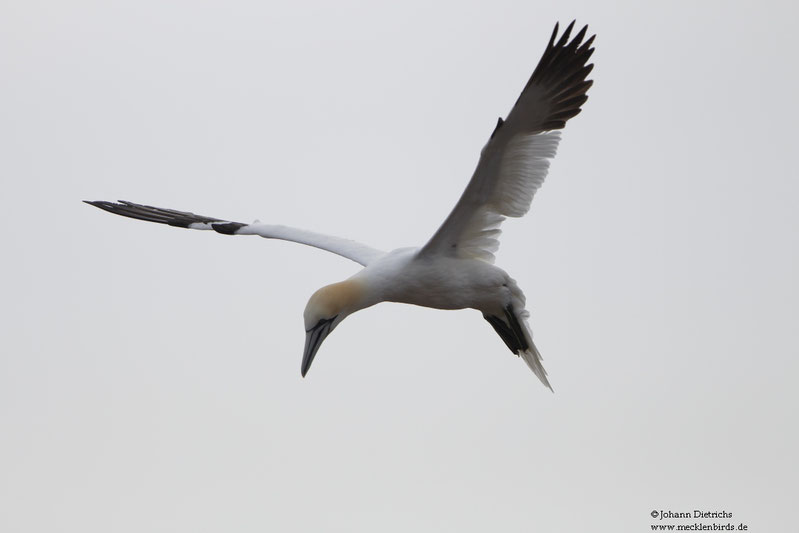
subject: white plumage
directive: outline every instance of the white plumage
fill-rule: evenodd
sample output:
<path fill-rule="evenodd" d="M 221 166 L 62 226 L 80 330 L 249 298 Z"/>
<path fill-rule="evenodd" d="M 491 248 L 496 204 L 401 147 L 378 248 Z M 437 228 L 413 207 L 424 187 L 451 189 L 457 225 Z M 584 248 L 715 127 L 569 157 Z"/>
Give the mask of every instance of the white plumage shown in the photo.
<path fill-rule="evenodd" d="M 499 245 L 500 226 L 506 217 L 520 217 L 528 212 L 534 195 L 545 179 L 560 140 L 560 131 L 568 119 L 579 113 L 592 82 L 585 79 L 594 65 L 586 65 L 592 53 L 594 36 L 583 42 L 586 26 L 569 42 L 573 21 L 556 42 L 557 25 L 538 65 L 506 120 L 501 119 L 484 148 L 473 176 L 451 213 L 429 241 L 422 248 L 408 248 L 385 252 L 354 241 L 285 226 L 256 223 L 246 224 L 126 202 L 86 202 L 119 215 L 191 229 L 210 230 L 229 235 L 252 235 L 301 243 L 337 254 L 361 264 L 364 268 L 346 280 L 323 287 L 311 296 L 304 313 L 306 340 L 301 369 L 302 375 L 306 374 L 323 340 L 350 314 L 384 301 L 398 302 L 442 309 L 474 308 L 480 311 L 512 352 L 520 356 L 544 384 L 551 389 L 529 326 L 524 294 L 513 279 L 503 270 L 493 265 Z"/>

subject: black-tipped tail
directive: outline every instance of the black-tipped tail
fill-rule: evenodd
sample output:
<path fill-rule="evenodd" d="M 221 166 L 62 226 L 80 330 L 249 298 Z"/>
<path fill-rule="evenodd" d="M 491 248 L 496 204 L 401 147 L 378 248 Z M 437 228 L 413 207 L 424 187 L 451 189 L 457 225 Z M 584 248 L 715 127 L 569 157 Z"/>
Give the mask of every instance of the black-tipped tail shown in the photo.
<path fill-rule="evenodd" d="M 512 353 L 522 358 L 544 385 L 554 392 L 547 378 L 547 374 L 541 362 L 540 354 L 535 346 L 525 333 L 527 328 L 521 323 L 512 306 L 510 305 L 503 309 L 504 319 L 498 316 L 483 314 L 484 318 L 488 321 Z"/>
<path fill-rule="evenodd" d="M 512 306 L 509 306 L 504 309 L 505 321 L 500 317 L 491 315 L 483 314 L 483 316 L 500 336 L 508 348 L 515 354 L 528 349 L 529 344 L 523 332 L 522 327 L 517 318 Z"/>

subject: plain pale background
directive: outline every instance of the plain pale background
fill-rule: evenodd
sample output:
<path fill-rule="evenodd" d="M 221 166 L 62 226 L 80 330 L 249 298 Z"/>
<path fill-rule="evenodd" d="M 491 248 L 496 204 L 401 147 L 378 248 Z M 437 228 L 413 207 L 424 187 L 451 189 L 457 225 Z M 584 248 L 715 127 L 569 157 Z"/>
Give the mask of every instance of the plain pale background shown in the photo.
<path fill-rule="evenodd" d="M 648 531 L 651 510 L 727 510 L 754 532 L 787 531 L 796 525 L 798 259 L 796 14 L 791 2 L 450 2 L 103 2 L 7 1 L 0 6 L 0 160 L 3 236 L 0 379 L 0 530 L 11 532 L 394 531 Z M 304 305 L 314 289 L 354 274 L 357 264 L 295 244 L 179 230 L 113 216 L 81 203 L 82 199 L 130 200 L 236 220 L 281 223 L 347 236 L 385 249 L 425 243 L 456 201 L 498 116 L 505 116 L 541 55 L 554 23 L 576 17 L 597 33 L 593 89 L 582 114 L 569 123 L 547 180 L 527 218 L 507 221 L 497 263 L 514 275 L 527 294 L 537 341 L 556 393 L 551 395 L 475 311 L 445 312 L 385 303 L 351 317 L 325 342 L 306 380 L 300 379 Z"/>

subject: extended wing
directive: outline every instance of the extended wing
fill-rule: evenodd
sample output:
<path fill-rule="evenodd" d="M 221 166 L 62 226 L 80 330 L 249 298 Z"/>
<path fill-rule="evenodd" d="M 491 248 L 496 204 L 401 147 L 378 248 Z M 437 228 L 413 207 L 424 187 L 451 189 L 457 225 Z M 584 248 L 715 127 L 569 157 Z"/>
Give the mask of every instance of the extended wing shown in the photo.
<path fill-rule="evenodd" d="M 295 242 L 322 249 L 352 260 L 365 266 L 385 253 L 366 245 L 347 239 L 329 236 L 305 230 L 279 225 L 270 225 L 258 223 L 248 224 L 234 222 L 198 215 L 193 213 L 159 208 L 122 201 L 118 203 L 103 201 L 85 201 L 89 204 L 112 213 L 132 218 L 179 227 L 200 230 L 213 230 L 224 235 L 252 235 Z"/>
<path fill-rule="evenodd" d="M 420 256 L 443 255 L 481 259 L 493 263 L 494 253 L 499 247 L 499 227 L 506 217 L 521 217 L 529 210 L 533 196 L 546 177 L 550 161 L 555 155 L 560 136 L 559 130 L 565 126 L 566 121 L 580 112 L 580 107 L 587 99 L 586 92 L 593 82 L 586 79 L 594 64 L 585 65 L 595 49 L 591 48 L 595 35 L 582 43 L 587 30 L 587 25 L 569 43 L 569 37 L 574 25 L 573 21 L 556 43 L 557 23 L 544 54 L 505 122 L 500 118 L 493 134 L 483 149 L 475 172 L 457 204 L 443 224 L 420 252 Z"/>

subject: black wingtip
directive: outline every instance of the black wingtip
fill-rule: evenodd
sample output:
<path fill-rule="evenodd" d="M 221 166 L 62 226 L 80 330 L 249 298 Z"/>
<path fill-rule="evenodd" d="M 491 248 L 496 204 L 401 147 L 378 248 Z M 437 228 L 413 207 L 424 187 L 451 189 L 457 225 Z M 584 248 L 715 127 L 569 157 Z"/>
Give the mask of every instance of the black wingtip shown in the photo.
<path fill-rule="evenodd" d="M 224 223 L 215 223 L 211 224 L 212 229 L 218 233 L 226 235 L 235 235 L 238 230 L 246 226 L 246 224 L 235 222 L 226 222 Z"/>
<path fill-rule="evenodd" d="M 585 25 L 578 33 L 574 38 L 573 41 L 574 43 L 578 43 L 582 41 L 587 31 L 589 25 Z"/>
<path fill-rule="evenodd" d="M 576 23 L 576 18 L 572 20 L 566 30 L 565 33 L 569 34 L 573 29 L 573 28 Z"/>
<path fill-rule="evenodd" d="M 569 24 L 561 36 L 561 37 L 556 46 L 560 48 L 564 46 L 568 41 L 574 26 L 576 19 Z"/>
<path fill-rule="evenodd" d="M 114 208 L 115 204 L 111 202 L 105 201 L 95 201 L 83 200 L 84 203 L 88 204 L 108 212 L 117 214 Z"/>
<path fill-rule="evenodd" d="M 504 123 L 504 120 L 500 117 L 499 117 L 496 125 L 494 130 L 491 135 L 490 139 L 493 139 L 496 134 Z"/>
<path fill-rule="evenodd" d="M 554 44 L 556 36 L 557 36 L 559 28 L 559 22 L 556 22 L 555 26 L 552 33 L 548 44 L 547 49 L 552 48 Z"/>
<path fill-rule="evenodd" d="M 596 34 L 585 40 L 588 30 L 588 24 L 584 25 L 570 41 L 570 37 L 576 25 L 576 18 L 568 24 L 562 34 L 558 35 L 559 23 L 555 23 L 555 28 L 548 45 L 527 83 L 518 100 L 517 104 L 530 87 L 536 85 L 540 87 L 551 105 L 548 114 L 540 125 L 543 131 L 563 128 L 567 120 L 579 113 L 580 106 L 586 101 L 585 95 L 592 82 L 585 79 L 594 67 L 588 62 L 594 50 L 591 46 L 596 38 Z"/>
<path fill-rule="evenodd" d="M 190 228 L 192 224 L 198 223 L 211 225 L 211 229 L 219 233 L 227 235 L 235 235 L 238 230 L 247 225 L 242 223 L 229 221 L 195 214 L 190 212 L 159 208 L 123 200 L 117 202 L 99 201 L 90 201 L 84 200 L 84 202 L 114 214 L 130 218 L 169 225 L 175 227 Z"/>

